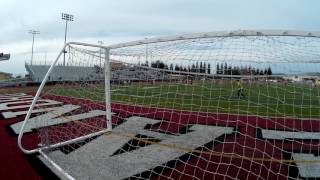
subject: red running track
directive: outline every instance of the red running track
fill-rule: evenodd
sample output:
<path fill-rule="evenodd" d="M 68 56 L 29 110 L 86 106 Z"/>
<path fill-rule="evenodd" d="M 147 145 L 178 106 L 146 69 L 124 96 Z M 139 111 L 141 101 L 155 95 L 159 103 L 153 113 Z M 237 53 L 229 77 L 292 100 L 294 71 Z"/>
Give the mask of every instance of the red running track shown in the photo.
<path fill-rule="evenodd" d="M 148 107 L 137 106 L 118 104 L 112 104 L 112 111 L 117 113 L 113 120 L 115 126 L 123 122 L 123 118 L 134 116 L 140 116 L 163 120 L 162 122 L 150 127 L 153 130 L 163 132 L 169 132 L 174 134 L 185 133 L 190 125 L 195 124 L 201 124 L 228 127 L 233 127 L 235 131 L 234 134 L 222 137 L 215 141 L 209 142 L 202 147 L 197 148 L 210 152 L 232 153 L 242 156 L 254 158 L 259 158 L 290 159 L 290 152 L 307 152 L 319 155 L 320 149 L 318 140 L 305 140 L 285 141 L 267 140 L 262 138 L 260 128 L 265 129 L 273 129 L 281 131 L 290 131 L 295 130 L 299 131 L 318 132 L 320 128 L 320 122 L 317 120 L 304 120 L 284 118 L 264 118 L 255 116 L 251 116 L 211 113 L 203 113 L 182 111 Z M 187 153 L 178 159 L 174 159 L 165 165 L 170 168 L 158 170 L 157 168 L 147 172 L 142 172 L 138 176 L 164 179 L 164 177 L 170 177 L 174 179 L 191 179 L 195 176 L 201 179 L 225 178 L 230 179 L 234 178 L 243 179 L 287 179 L 288 175 L 294 178 L 297 176 L 297 168 L 292 164 L 272 162 L 261 162 L 253 160 L 246 160 L 241 158 L 214 156 L 210 156 L 206 154 L 193 154 Z M 8 119 L 1 117 L 0 124 L 0 144 L 2 148 L 0 155 L 0 160 L 1 164 L 0 175 L 1 179 L 28 179 L 57 178 L 33 155 L 24 155 L 17 146 L 17 136 L 10 130 L 9 125 L 24 120 L 24 115 L 16 118 Z M 98 109 L 105 110 L 104 104 L 67 97 L 55 96 L 45 96 L 45 98 L 62 101 L 66 104 L 73 104 L 82 106 L 81 111 L 86 110 Z M 70 124 L 51 127 L 45 130 L 56 131 L 61 131 L 67 129 L 82 129 L 81 133 L 85 132 L 89 133 L 95 130 L 73 123 Z M 38 132 L 35 132 L 26 134 L 23 140 L 24 146 L 31 148 L 36 146 L 39 142 L 38 136 Z M 104 118 L 99 117 L 92 120 L 83 122 L 92 125 L 98 124 L 101 128 L 105 127 Z M 67 133 L 65 134 L 65 140 L 79 136 L 74 130 L 72 137 Z M 161 172 L 161 176 L 151 172 L 157 172 Z"/>

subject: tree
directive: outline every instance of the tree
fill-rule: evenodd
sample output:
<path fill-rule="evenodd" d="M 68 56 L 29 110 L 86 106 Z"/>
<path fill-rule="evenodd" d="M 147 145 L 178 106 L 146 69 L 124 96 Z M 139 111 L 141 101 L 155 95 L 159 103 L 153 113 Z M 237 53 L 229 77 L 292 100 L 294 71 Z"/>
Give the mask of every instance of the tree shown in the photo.
<path fill-rule="evenodd" d="M 228 66 L 226 62 L 225 62 L 223 74 L 227 75 L 225 74 L 227 74 Z"/>
<path fill-rule="evenodd" d="M 254 75 L 259 75 L 260 73 L 260 71 L 258 67 L 254 72 Z"/>
<path fill-rule="evenodd" d="M 217 63 L 216 68 L 216 74 L 220 74 L 220 67 L 219 63 Z"/>
<path fill-rule="evenodd" d="M 175 71 L 179 71 L 180 70 L 178 65 L 176 64 L 174 69 Z"/>
<path fill-rule="evenodd" d="M 174 64 L 170 64 L 170 70 L 174 70 L 173 65 Z"/>
<path fill-rule="evenodd" d="M 203 63 L 201 62 L 200 61 L 199 73 L 202 73 L 203 67 Z"/>
<path fill-rule="evenodd" d="M 145 66 L 149 67 L 149 63 L 146 59 L 145 63 L 142 63 L 141 66 Z"/>
<path fill-rule="evenodd" d="M 269 66 L 267 71 L 267 75 L 272 75 L 272 71 L 270 66 Z"/>
<path fill-rule="evenodd" d="M 240 70 L 238 66 L 234 67 L 232 69 L 232 75 L 240 75 Z"/>
<path fill-rule="evenodd" d="M 179 67 L 180 72 L 181 71 L 183 71 L 183 68 L 181 64 Z"/>
<path fill-rule="evenodd" d="M 193 64 L 192 63 L 191 72 L 196 72 L 196 66 Z"/>
<path fill-rule="evenodd" d="M 196 67 L 195 72 L 199 72 L 199 64 L 200 63 L 196 62 Z"/>
<path fill-rule="evenodd" d="M 207 72 L 207 74 L 210 74 L 211 72 L 211 67 L 210 63 L 208 63 Z"/>
<path fill-rule="evenodd" d="M 259 74 L 260 75 L 264 75 L 264 73 L 262 69 Z"/>
<path fill-rule="evenodd" d="M 165 64 L 161 61 L 157 60 L 158 61 L 154 62 L 151 63 L 151 67 L 155 68 L 164 69 L 165 68 Z"/>
<path fill-rule="evenodd" d="M 227 74 L 230 75 L 231 75 L 232 71 L 232 69 L 231 65 L 230 65 L 227 70 Z"/>
<path fill-rule="evenodd" d="M 247 74 L 249 75 L 252 74 L 252 69 L 251 65 L 250 65 L 247 70 Z"/>
<path fill-rule="evenodd" d="M 223 74 L 223 68 L 224 70 L 223 64 L 222 62 L 220 65 L 220 74 Z"/>
<path fill-rule="evenodd" d="M 169 69 L 167 64 L 164 63 L 164 69 Z"/>
<path fill-rule="evenodd" d="M 244 75 L 245 73 L 245 69 L 242 65 L 240 68 L 240 75 Z"/>

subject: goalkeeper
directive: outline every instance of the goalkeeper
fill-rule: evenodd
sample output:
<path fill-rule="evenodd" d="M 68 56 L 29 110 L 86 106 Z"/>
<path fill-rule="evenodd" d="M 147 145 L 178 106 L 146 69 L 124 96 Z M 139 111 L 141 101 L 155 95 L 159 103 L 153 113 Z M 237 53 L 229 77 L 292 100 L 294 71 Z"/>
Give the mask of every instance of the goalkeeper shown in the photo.
<path fill-rule="evenodd" d="M 245 98 L 244 89 L 241 81 L 239 80 L 237 80 L 237 95 L 239 99 L 244 98 Z"/>

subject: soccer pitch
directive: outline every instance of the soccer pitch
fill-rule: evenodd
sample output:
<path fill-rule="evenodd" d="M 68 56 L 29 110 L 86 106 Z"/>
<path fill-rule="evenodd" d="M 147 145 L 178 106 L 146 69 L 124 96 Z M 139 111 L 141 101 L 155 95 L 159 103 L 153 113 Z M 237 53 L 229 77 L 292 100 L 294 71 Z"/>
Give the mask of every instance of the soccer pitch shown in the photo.
<path fill-rule="evenodd" d="M 11 126 L 16 133 L 22 132 L 18 137 L 18 145 L 26 153 L 40 152 L 45 161 L 56 163 L 58 172 L 80 179 L 235 179 L 290 179 L 319 178 L 320 167 L 319 144 L 320 137 L 319 84 L 319 60 L 320 34 L 311 32 L 283 31 L 219 31 L 161 38 L 153 38 L 105 46 L 84 43 L 70 42 L 61 51 L 44 78 L 36 94 L 27 94 L 34 97 L 33 101 L 24 96 L 12 97 L 14 101 L 23 100 L 30 105 L 29 111 L 14 111 L 6 116 L 26 114 L 25 121 Z M 39 135 L 32 148 L 23 145 L 23 134 L 33 131 Z M 68 66 L 61 66 L 63 52 L 68 49 Z M 9 102 L 5 108 L 12 109 L 11 103 L 18 103 L 16 108 L 21 108 L 20 102 Z"/>
<path fill-rule="evenodd" d="M 237 88 L 234 82 L 215 83 L 211 82 L 201 82 L 203 83 L 185 84 L 177 84 L 163 83 L 159 84 L 133 83 L 129 85 L 112 85 L 111 90 L 112 103 L 116 103 L 154 107 L 200 112 L 225 113 L 234 114 L 253 115 L 283 117 L 316 118 L 320 118 L 319 104 L 320 106 L 320 93 L 318 87 L 311 87 L 303 85 L 291 84 L 284 85 L 279 83 L 267 84 L 256 83 L 244 84 L 245 98 L 238 98 L 237 93 Z M 58 85 L 47 93 L 64 96 L 69 96 L 77 98 L 88 99 L 96 101 L 104 101 L 104 86 L 96 86 L 84 85 L 80 88 L 67 88 L 62 85 Z"/>

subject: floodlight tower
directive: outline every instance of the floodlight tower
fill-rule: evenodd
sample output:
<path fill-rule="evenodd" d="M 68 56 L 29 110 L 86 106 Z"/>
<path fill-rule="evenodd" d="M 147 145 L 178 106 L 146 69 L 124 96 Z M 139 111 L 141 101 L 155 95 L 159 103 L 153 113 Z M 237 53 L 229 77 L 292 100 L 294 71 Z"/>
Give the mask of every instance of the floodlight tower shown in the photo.
<path fill-rule="evenodd" d="M 31 60 L 30 64 L 32 65 L 33 61 L 33 56 L 34 42 L 34 38 L 36 34 L 40 34 L 40 31 L 32 30 L 30 30 L 27 32 L 33 35 L 32 47 Z"/>
<path fill-rule="evenodd" d="M 67 29 L 68 21 L 73 21 L 73 15 L 65 13 L 62 13 L 62 19 L 66 21 L 65 31 L 65 35 L 64 44 L 66 44 Z M 63 67 L 64 65 L 65 67 L 65 56 L 66 50 L 64 50 Z"/>
<path fill-rule="evenodd" d="M 148 62 L 149 65 L 148 58 L 148 44 L 146 44 L 145 54 L 146 64 Z M 148 39 L 149 38 L 145 38 L 146 42 Z M 151 63 L 150 62 L 150 64 L 151 64 Z"/>
<path fill-rule="evenodd" d="M 100 68 L 102 67 L 101 64 L 101 60 L 102 48 L 100 48 L 100 60 L 99 64 Z M 98 43 L 101 47 L 103 43 L 103 41 L 98 41 Z"/>

